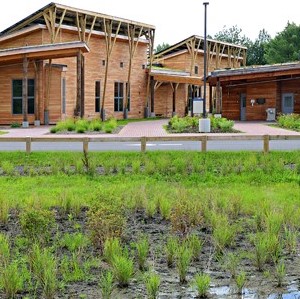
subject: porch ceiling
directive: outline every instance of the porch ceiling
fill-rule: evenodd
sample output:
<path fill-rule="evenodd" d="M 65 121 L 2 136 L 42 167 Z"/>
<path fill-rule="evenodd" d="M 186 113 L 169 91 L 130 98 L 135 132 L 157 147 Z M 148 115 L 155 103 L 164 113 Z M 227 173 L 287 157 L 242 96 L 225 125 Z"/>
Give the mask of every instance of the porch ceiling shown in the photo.
<path fill-rule="evenodd" d="M 154 80 L 161 82 L 181 83 L 185 84 L 200 85 L 198 86 L 203 85 L 203 81 L 201 77 L 191 76 L 186 72 L 170 70 L 165 70 L 161 69 L 161 70 L 152 69 L 150 73 L 150 76 L 152 76 Z"/>
<path fill-rule="evenodd" d="M 88 47 L 85 42 L 67 42 L 65 43 L 47 44 L 36 46 L 30 46 L 0 50 L 0 65 L 8 64 L 22 61 L 25 56 L 30 60 L 40 60 L 60 58 L 69 57 L 73 57 L 77 55 L 78 51 L 81 51 L 82 53 L 86 53 L 90 51 Z"/>

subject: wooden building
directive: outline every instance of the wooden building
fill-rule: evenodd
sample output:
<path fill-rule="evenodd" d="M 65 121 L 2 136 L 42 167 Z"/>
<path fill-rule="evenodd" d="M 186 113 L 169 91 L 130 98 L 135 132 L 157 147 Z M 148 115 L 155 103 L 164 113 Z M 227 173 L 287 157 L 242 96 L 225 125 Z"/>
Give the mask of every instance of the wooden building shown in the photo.
<path fill-rule="evenodd" d="M 149 72 L 150 80 L 151 114 L 156 115 L 171 116 L 175 114 L 182 116 L 191 111 L 192 99 L 196 97 L 203 97 L 204 53 L 204 38 L 197 36 L 192 36 L 155 54 L 152 61 L 153 65 Z M 207 73 L 219 69 L 238 67 L 246 64 L 246 47 L 218 41 L 211 39 L 207 39 Z M 211 87 L 207 92 L 207 111 L 215 109 L 216 89 Z"/>
<path fill-rule="evenodd" d="M 210 87 L 215 87 L 217 91 L 217 99 L 219 110 L 225 118 L 236 120 L 250 120 L 248 121 L 268 120 L 270 111 L 275 116 L 280 113 L 286 114 L 293 113 L 300 113 L 300 62 L 290 63 L 240 68 L 224 70 L 218 70 L 211 72 L 208 76 L 207 81 Z"/>
<path fill-rule="evenodd" d="M 75 8 L 55 3 L 51 3 L 10 27 L 0 33 L 0 124 L 23 123 L 23 127 L 33 123 L 50 124 L 68 117 L 78 116 L 92 118 L 113 116 L 117 118 L 129 117 L 134 118 L 143 117 L 150 104 L 150 80 L 147 74 L 147 62 L 152 60 L 155 30 L 154 26 L 142 23 Z"/>

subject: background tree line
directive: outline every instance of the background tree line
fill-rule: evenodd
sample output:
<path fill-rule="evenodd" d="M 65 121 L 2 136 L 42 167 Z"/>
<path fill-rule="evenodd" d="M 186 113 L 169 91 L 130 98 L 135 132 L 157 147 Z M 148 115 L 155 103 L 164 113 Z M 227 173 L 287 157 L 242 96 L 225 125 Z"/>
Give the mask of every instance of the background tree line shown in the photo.
<path fill-rule="evenodd" d="M 217 33 L 213 36 L 208 36 L 208 37 L 216 40 L 245 46 L 248 48 L 247 53 L 247 66 L 290 62 L 300 60 L 300 27 L 293 22 L 292 23 L 288 22 L 283 31 L 278 33 L 273 39 L 264 28 L 259 33 L 258 37 L 253 41 L 242 33 L 242 29 L 236 25 L 228 28 L 225 25 L 222 30 Z M 158 52 L 170 46 L 165 42 L 162 45 L 158 45 L 154 52 Z"/>

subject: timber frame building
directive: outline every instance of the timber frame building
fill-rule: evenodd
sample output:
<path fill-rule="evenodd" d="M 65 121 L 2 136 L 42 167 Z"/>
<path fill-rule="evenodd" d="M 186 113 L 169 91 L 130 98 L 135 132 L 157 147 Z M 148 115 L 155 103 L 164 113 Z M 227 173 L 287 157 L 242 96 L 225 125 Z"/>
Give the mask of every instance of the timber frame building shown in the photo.
<path fill-rule="evenodd" d="M 71 7 L 55 3 L 51 3 L 10 27 L 0 33 L 0 124 L 10 124 L 14 122 L 23 122 L 23 127 L 33 123 L 51 124 L 68 117 L 78 116 L 92 118 L 99 117 L 103 118 L 113 116 L 117 118 L 129 117 L 137 118 L 144 117 L 145 109 L 151 105 L 148 103 L 150 86 L 150 82 L 146 73 L 149 53 L 152 61 L 155 30 L 154 26 Z"/>
<path fill-rule="evenodd" d="M 255 66 L 224 70 L 215 70 L 209 74 L 207 80 L 211 88 L 216 87 L 218 96 L 217 100 L 220 113 L 225 117 L 232 120 L 253 121 L 270 120 L 268 113 L 274 114 L 271 120 L 275 120 L 276 115 L 283 114 L 300 113 L 300 62 L 289 63 L 259 66 Z"/>

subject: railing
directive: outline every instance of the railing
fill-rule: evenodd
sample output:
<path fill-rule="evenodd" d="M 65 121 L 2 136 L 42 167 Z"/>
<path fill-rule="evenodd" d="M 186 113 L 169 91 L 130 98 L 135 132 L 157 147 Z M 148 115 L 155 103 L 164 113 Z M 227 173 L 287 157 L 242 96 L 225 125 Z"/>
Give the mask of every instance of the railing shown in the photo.
<path fill-rule="evenodd" d="M 203 152 L 207 152 L 207 145 L 209 141 L 241 141 L 262 140 L 262 151 L 267 154 L 270 150 L 270 140 L 300 140 L 300 135 L 225 135 L 219 135 L 183 136 L 174 136 L 152 137 L 0 137 L 0 142 L 25 142 L 25 149 L 27 153 L 32 153 L 32 143 L 45 142 L 82 142 L 83 146 L 83 151 L 88 152 L 89 148 L 89 144 L 95 142 L 141 142 L 141 152 L 146 152 L 147 146 L 147 142 L 164 141 L 195 141 L 200 143 L 199 149 Z"/>

